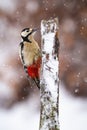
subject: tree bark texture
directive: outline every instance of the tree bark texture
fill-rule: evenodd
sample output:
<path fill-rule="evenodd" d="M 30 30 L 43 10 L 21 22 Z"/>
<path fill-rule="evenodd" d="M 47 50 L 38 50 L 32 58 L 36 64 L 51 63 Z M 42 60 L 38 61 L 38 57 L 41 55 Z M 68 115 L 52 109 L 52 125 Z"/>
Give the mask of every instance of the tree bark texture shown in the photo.
<path fill-rule="evenodd" d="M 58 20 L 59 19 L 55 18 L 47 21 L 43 20 L 41 22 L 41 41 L 42 59 L 41 73 L 40 86 L 41 84 L 40 91 L 41 106 L 40 115 L 40 130 L 59 130 L 59 111 L 58 107 L 59 103 L 59 60 L 58 56 L 59 52 L 59 48 L 58 31 L 59 31 Z"/>

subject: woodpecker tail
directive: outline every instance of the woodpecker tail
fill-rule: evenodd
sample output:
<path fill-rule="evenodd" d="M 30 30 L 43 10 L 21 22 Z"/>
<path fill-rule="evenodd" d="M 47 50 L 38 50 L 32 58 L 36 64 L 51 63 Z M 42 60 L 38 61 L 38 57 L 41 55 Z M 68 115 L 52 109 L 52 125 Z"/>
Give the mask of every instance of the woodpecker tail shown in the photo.
<path fill-rule="evenodd" d="M 40 89 L 40 80 L 37 78 L 35 78 L 33 79 L 38 88 Z"/>

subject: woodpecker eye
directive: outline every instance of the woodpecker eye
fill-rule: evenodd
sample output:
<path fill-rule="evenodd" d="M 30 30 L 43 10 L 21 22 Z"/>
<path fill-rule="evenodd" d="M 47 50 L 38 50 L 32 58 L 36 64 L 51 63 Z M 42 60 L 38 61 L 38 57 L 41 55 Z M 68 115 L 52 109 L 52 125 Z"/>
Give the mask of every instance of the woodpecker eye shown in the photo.
<path fill-rule="evenodd" d="M 26 32 L 29 32 L 27 29 Z"/>

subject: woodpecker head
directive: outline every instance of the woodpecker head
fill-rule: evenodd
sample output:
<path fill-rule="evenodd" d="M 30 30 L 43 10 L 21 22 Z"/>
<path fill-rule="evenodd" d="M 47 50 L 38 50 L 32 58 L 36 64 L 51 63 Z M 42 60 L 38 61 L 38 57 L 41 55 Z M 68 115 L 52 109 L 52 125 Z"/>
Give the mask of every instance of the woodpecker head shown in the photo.
<path fill-rule="evenodd" d="M 30 35 L 34 34 L 34 32 L 35 32 L 39 29 L 35 28 L 35 29 L 30 28 L 26 28 L 21 31 L 21 36 L 24 42 L 25 41 L 32 43 L 31 42 L 29 38 Z"/>

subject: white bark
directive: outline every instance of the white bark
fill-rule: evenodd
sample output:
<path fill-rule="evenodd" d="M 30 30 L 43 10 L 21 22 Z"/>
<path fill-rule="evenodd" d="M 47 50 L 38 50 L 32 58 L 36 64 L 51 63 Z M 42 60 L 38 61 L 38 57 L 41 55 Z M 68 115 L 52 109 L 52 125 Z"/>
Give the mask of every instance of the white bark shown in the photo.
<path fill-rule="evenodd" d="M 59 62 L 58 55 L 59 49 L 58 32 L 58 20 L 56 17 L 55 19 L 47 20 L 49 21 L 42 20 L 41 25 L 41 36 L 42 44 L 41 42 L 42 56 L 42 61 L 41 74 L 41 78 L 40 82 L 41 84 L 40 93 L 41 105 L 40 122 L 40 130 L 59 130 L 59 113 L 58 109 L 59 93 L 59 76 L 58 78 L 59 72 Z"/>

